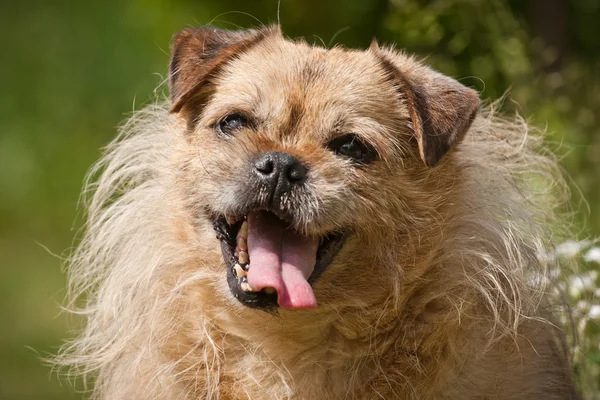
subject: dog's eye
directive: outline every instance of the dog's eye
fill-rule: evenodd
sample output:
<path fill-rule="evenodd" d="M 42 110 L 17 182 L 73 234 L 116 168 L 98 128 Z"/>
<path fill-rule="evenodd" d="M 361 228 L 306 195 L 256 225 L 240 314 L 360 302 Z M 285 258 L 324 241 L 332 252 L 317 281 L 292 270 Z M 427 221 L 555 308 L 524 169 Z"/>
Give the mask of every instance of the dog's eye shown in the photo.
<path fill-rule="evenodd" d="M 219 120 L 217 126 L 219 131 L 224 134 L 228 135 L 242 128 L 250 125 L 249 120 L 244 116 L 238 113 L 234 113 L 225 116 Z"/>
<path fill-rule="evenodd" d="M 377 153 L 372 146 L 364 142 L 355 134 L 347 134 L 334 139 L 329 143 L 328 147 L 337 154 L 362 164 L 366 164 L 372 161 L 377 157 Z"/>

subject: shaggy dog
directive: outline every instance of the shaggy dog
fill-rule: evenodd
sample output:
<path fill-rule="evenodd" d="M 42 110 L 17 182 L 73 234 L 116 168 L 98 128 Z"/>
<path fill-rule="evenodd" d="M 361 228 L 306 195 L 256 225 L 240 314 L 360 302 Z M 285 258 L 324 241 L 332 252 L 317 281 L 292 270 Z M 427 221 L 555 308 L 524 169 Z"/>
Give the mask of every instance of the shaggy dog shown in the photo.
<path fill-rule="evenodd" d="M 543 252 L 556 225 L 557 189 L 563 184 L 557 164 L 522 120 L 497 118 L 489 107 L 481 111 L 477 93 L 396 50 L 373 45 L 367 50 L 327 49 L 285 39 L 277 27 L 235 32 L 208 27 L 185 30 L 175 36 L 172 48 L 169 101 L 135 112 L 95 169 L 86 191 L 91 191 L 85 235 L 70 263 L 71 295 L 83 303 L 84 326 L 81 335 L 66 346 L 58 361 L 93 379 L 93 399 L 575 399 L 561 333 L 551 322 L 551 305 L 545 293 Z"/>

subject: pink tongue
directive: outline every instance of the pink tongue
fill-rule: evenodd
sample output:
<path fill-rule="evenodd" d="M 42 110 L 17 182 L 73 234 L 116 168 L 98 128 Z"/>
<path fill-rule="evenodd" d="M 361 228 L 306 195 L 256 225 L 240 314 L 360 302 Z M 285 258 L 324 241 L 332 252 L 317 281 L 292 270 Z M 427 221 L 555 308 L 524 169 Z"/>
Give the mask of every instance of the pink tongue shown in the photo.
<path fill-rule="evenodd" d="M 268 212 L 261 211 L 249 213 L 247 218 L 248 224 L 248 250 L 250 262 L 248 274 L 248 283 L 253 290 L 258 291 L 269 286 L 278 292 L 278 302 L 281 307 L 298 309 L 303 308 L 314 308 L 318 305 L 311 286 L 307 281 L 315 266 L 318 246 L 318 239 L 304 237 L 286 228 L 287 224 Z"/>

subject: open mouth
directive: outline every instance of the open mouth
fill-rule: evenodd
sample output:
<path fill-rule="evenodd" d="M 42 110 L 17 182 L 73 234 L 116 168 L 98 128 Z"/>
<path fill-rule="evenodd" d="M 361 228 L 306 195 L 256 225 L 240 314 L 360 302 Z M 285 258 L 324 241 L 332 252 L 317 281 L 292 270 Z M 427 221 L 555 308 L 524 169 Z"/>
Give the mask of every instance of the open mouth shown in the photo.
<path fill-rule="evenodd" d="M 314 308 L 318 305 L 311 286 L 330 263 L 343 244 L 346 233 L 332 233 L 319 238 L 304 236 L 291 228 L 290 224 L 269 211 L 260 210 L 233 217 L 218 216 L 214 221 L 214 228 L 221 243 L 222 254 L 227 268 L 227 281 L 233 295 L 244 305 L 255 308 L 269 308 L 280 307 L 296 309 Z"/>

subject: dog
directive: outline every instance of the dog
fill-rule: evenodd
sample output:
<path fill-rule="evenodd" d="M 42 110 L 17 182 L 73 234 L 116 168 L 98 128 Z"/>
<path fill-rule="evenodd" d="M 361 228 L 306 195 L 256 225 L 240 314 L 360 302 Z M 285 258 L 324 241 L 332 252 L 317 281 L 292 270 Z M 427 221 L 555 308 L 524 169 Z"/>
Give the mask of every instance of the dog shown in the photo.
<path fill-rule="evenodd" d="M 65 346 L 57 361 L 86 376 L 96 399 L 576 399 L 563 332 L 552 322 L 556 303 L 549 294 L 543 251 L 560 225 L 558 211 L 565 182 L 554 158 L 543 146 L 542 136 L 520 119 L 497 116 L 493 106 L 482 107 L 478 93 L 398 50 L 373 43 L 367 50 L 319 47 L 284 38 L 278 26 L 232 31 L 208 27 L 185 29 L 173 38 L 169 78 L 169 98 L 134 113 L 89 176 L 86 231 L 68 266 L 73 304 L 83 304 L 84 325 L 80 335 Z"/>

